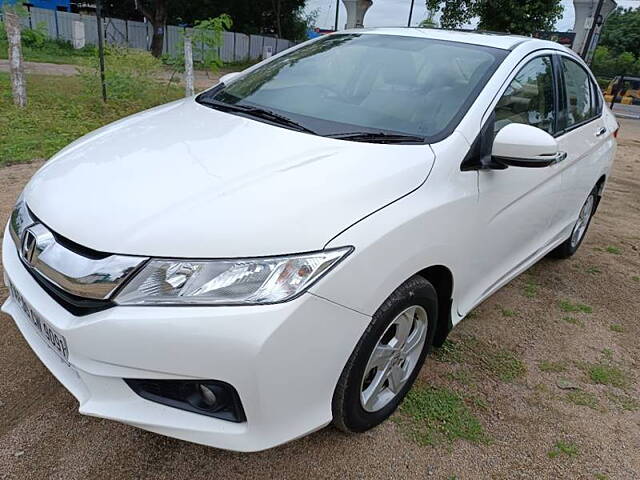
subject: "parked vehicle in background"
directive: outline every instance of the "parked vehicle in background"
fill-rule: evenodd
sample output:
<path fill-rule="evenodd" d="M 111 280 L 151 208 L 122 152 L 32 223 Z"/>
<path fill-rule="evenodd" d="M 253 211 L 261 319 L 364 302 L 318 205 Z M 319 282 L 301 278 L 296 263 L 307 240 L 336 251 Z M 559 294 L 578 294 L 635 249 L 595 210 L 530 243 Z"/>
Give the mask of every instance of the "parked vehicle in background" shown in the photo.
<path fill-rule="evenodd" d="M 3 239 L 3 264 L 11 296 L 3 306 L 41 360 L 80 403 L 80 413 L 114 419 L 158 433 L 226 449 L 252 451 L 271 448 L 332 423 L 346 432 L 362 432 L 379 424 L 393 413 L 412 385 L 432 345 L 440 345 L 454 325 L 483 300 L 547 254 L 566 259 L 578 250 L 602 195 L 615 153 L 617 124 L 585 63 L 569 50 L 553 42 L 519 37 L 419 29 L 375 29 L 343 32 L 312 40 L 235 75 L 200 95 L 149 110 L 99 130 L 63 149 L 33 177 L 18 201 Z"/>
<path fill-rule="evenodd" d="M 613 103 L 620 103 L 626 105 L 640 105 L 640 77 L 626 76 L 616 76 L 609 84 L 604 93 L 605 97 L 605 100 L 608 104 Z"/>

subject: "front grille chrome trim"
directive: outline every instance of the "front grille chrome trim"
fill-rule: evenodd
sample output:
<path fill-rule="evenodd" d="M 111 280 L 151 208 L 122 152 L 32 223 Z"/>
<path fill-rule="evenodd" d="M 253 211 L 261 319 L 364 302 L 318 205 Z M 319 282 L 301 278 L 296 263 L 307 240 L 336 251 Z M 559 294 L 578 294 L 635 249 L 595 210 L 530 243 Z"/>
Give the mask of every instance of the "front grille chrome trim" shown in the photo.
<path fill-rule="evenodd" d="M 35 223 L 22 231 L 22 236 L 18 237 L 17 232 L 11 227 L 13 237 L 20 257 L 27 268 L 63 291 L 78 297 L 96 300 L 108 300 L 117 289 L 140 267 L 147 261 L 148 257 L 120 255 L 109 255 L 99 259 L 87 257 L 70 249 L 58 241 L 53 233 L 41 223 Z"/>

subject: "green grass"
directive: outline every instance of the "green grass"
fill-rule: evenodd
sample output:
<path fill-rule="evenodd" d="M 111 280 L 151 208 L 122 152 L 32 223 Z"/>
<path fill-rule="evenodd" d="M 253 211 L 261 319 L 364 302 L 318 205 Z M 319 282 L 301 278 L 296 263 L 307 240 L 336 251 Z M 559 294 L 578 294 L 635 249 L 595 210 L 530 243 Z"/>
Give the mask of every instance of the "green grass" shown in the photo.
<path fill-rule="evenodd" d="M 594 394 L 580 390 L 573 390 L 575 391 L 568 392 L 565 397 L 567 401 L 576 405 L 581 406 L 586 406 L 594 410 L 598 409 L 599 404 L 597 398 Z"/>
<path fill-rule="evenodd" d="M 513 310 L 504 308 L 502 308 L 500 309 L 503 316 L 504 317 L 513 317 L 517 316 L 517 312 Z"/>
<path fill-rule="evenodd" d="M 449 373 L 446 376 L 449 380 L 457 382 L 464 385 L 470 385 L 474 384 L 474 377 L 472 373 L 469 369 L 461 368 Z"/>
<path fill-rule="evenodd" d="M 523 292 L 526 297 L 529 298 L 534 298 L 537 296 L 538 290 L 538 284 L 532 279 L 528 279 L 530 280 L 527 280 L 523 288 Z"/>
<path fill-rule="evenodd" d="M 485 433 L 481 423 L 471 412 L 460 395 L 446 388 L 415 386 L 408 394 L 401 406 L 399 422 L 406 430 L 412 439 L 421 445 L 438 445 L 444 443 L 452 443 L 460 438 L 474 443 L 489 443 L 489 438 Z"/>
<path fill-rule="evenodd" d="M 597 274 L 601 273 L 601 271 L 599 267 L 595 266 L 590 266 L 585 269 L 585 272 L 589 274 Z"/>
<path fill-rule="evenodd" d="M 570 313 L 573 312 L 592 313 L 593 309 L 589 306 L 584 304 L 578 303 L 575 304 L 570 301 L 566 300 L 560 300 L 559 305 L 560 309 L 564 312 Z"/>
<path fill-rule="evenodd" d="M 579 453 L 578 447 L 574 443 L 570 442 L 557 441 L 552 448 L 548 453 L 549 458 L 555 458 L 561 455 L 565 455 L 571 457 L 577 456 Z"/>
<path fill-rule="evenodd" d="M 640 282 L 640 276 L 632 276 L 632 280 L 636 282 Z"/>
<path fill-rule="evenodd" d="M 450 363 L 463 363 L 476 367 L 477 369 L 506 382 L 510 382 L 526 374 L 526 366 L 518 356 L 512 351 L 498 347 L 471 336 L 466 336 L 458 340 L 447 340 L 442 347 L 436 351 L 435 356 L 438 361 Z"/>
<path fill-rule="evenodd" d="M 626 374 L 619 368 L 613 365 L 601 363 L 595 364 L 587 365 L 587 373 L 592 383 L 613 386 L 619 388 L 623 388 L 627 386 L 629 380 Z"/>
<path fill-rule="evenodd" d="M 462 363 L 463 357 L 462 352 L 458 345 L 458 343 L 451 340 L 445 340 L 442 346 L 435 349 L 433 354 L 436 360 L 440 362 L 447 363 Z"/>
<path fill-rule="evenodd" d="M 26 46 L 22 47 L 23 59 L 26 61 L 55 63 L 53 64 L 64 64 L 87 65 L 91 60 L 97 56 L 97 49 L 92 46 L 88 46 L 81 49 L 74 49 L 70 43 L 61 41 L 50 40 L 46 40 L 42 47 L 38 48 Z M 0 59 L 6 59 L 8 54 L 7 45 L 6 41 L 0 41 Z"/>
<path fill-rule="evenodd" d="M 611 246 L 607 246 L 606 248 L 606 252 L 617 255 L 619 255 L 621 254 L 621 250 L 619 247 Z"/>
<path fill-rule="evenodd" d="M 610 326 L 610 330 L 617 333 L 621 333 L 624 332 L 624 329 L 622 325 L 618 324 L 611 324 Z"/>
<path fill-rule="evenodd" d="M 640 409 L 640 401 L 630 396 L 626 395 L 618 395 L 607 391 L 607 396 L 612 403 L 623 410 L 628 411 L 636 411 Z"/>
<path fill-rule="evenodd" d="M 580 320 L 574 317 L 570 316 L 564 316 L 563 319 L 563 321 L 567 322 L 567 323 L 575 325 L 584 326 L 584 323 Z"/>
<path fill-rule="evenodd" d="M 545 360 L 538 364 L 538 368 L 543 372 L 556 373 L 560 373 L 566 371 L 566 366 L 565 362 L 554 362 Z"/>
<path fill-rule="evenodd" d="M 608 480 L 608 478 L 605 474 L 597 473 L 594 475 L 595 480 Z"/>
<path fill-rule="evenodd" d="M 15 163 L 26 162 L 36 159 L 46 159 L 77 138 L 99 127 L 136 112 L 182 97 L 182 90 L 174 87 L 167 89 L 166 85 L 161 85 L 145 91 L 145 95 L 135 96 L 128 100 L 112 100 L 105 104 L 98 98 L 88 95 L 80 77 L 44 76 L 28 75 L 27 80 L 28 106 L 24 109 L 18 109 L 12 103 L 8 74 L 0 72 L 0 162 L 0 166 Z"/>

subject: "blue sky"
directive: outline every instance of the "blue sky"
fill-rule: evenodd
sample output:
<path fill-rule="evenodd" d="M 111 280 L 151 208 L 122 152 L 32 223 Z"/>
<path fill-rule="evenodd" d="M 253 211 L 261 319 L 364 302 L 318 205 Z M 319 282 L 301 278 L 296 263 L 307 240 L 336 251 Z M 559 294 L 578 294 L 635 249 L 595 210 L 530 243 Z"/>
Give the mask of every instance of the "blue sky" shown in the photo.
<path fill-rule="evenodd" d="M 411 0 L 373 0 L 373 4 L 365 16 L 365 26 L 406 26 Z M 307 0 L 306 11 L 312 11 L 317 9 L 319 13 L 317 22 L 317 26 L 324 28 L 333 28 L 335 13 L 336 0 Z M 558 31 L 565 31 L 573 28 L 573 5 L 572 0 L 563 0 L 565 9 L 563 18 L 556 25 Z M 426 17 L 425 0 L 416 0 L 412 20 L 412 25 L 416 25 Z M 617 0 L 618 6 L 629 7 L 640 7 L 640 0 Z M 346 21 L 346 12 L 341 2 L 339 25 L 342 29 Z"/>

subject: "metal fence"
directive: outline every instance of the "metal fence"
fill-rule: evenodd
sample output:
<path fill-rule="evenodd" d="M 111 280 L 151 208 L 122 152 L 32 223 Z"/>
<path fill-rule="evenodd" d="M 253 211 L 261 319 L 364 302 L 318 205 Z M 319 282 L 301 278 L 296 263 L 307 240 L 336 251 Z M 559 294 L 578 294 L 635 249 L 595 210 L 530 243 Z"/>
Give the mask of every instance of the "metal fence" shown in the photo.
<path fill-rule="evenodd" d="M 71 42 L 77 47 L 85 45 L 97 45 L 98 39 L 96 17 L 92 16 L 31 7 L 28 11 L 28 15 L 21 19 L 23 28 L 40 29 L 51 38 Z M 265 47 L 270 47 L 273 54 L 278 53 L 294 45 L 291 41 L 271 36 L 251 35 L 234 32 L 223 32 L 223 43 L 218 49 L 219 56 L 223 62 L 236 62 L 261 59 Z M 104 17 L 105 42 L 109 44 L 145 50 L 149 50 L 152 36 L 152 27 L 150 23 Z M 163 53 L 177 54 L 181 48 L 183 27 L 168 25 L 165 30 Z M 197 61 L 202 55 L 205 45 L 194 45 L 194 57 Z"/>

